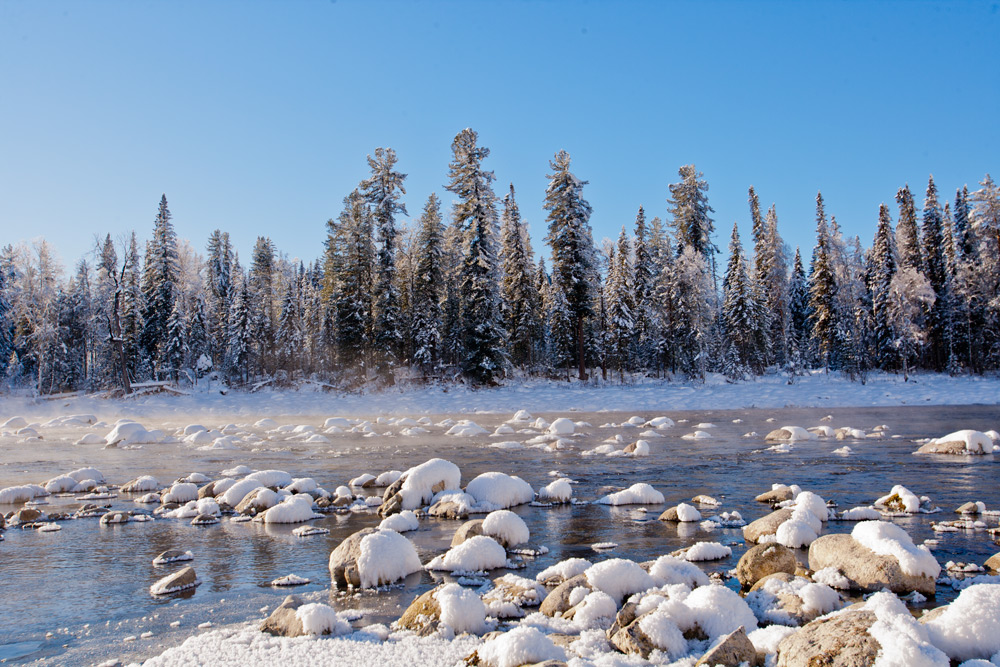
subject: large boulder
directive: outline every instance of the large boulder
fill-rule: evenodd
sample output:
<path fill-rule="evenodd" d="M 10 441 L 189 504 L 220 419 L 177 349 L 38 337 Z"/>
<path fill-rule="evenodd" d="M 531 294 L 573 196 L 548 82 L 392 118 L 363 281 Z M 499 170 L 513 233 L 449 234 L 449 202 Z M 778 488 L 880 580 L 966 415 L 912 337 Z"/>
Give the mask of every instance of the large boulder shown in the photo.
<path fill-rule="evenodd" d="M 386 517 L 399 512 L 403 510 L 403 497 L 400 492 L 405 481 L 402 476 L 387 487 L 383 495 L 383 501 L 378 510 L 378 514 L 383 517 Z"/>
<path fill-rule="evenodd" d="M 868 667 L 874 664 L 882 645 L 866 631 L 876 622 L 876 615 L 870 611 L 854 610 L 832 616 L 820 618 L 804 626 L 797 632 L 786 637 L 778 644 L 777 667 Z"/>
<path fill-rule="evenodd" d="M 723 665 L 727 667 L 737 667 L 744 663 L 751 665 L 763 664 L 758 660 L 758 655 L 756 649 L 747 636 L 744 626 L 740 626 L 737 630 L 723 637 L 698 660 L 696 666 L 714 667 L 718 665 Z"/>
<path fill-rule="evenodd" d="M 778 503 L 793 499 L 794 495 L 794 491 L 789 487 L 784 485 L 780 485 L 772 489 L 755 497 L 755 501 L 765 503 Z"/>
<path fill-rule="evenodd" d="M 284 600 L 268 617 L 260 627 L 261 631 L 275 636 L 296 637 L 306 635 L 302 622 L 296 611 L 303 603 L 300 597 L 296 595 L 289 595 Z"/>
<path fill-rule="evenodd" d="M 766 543 L 753 546 L 740 558 L 736 568 L 736 576 L 743 588 L 749 588 L 766 576 L 779 572 L 794 575 L 798 566 L 793 552 L 788 548 L 777 543 Z"/>
<path fill-rule="evenodd" d="M 832 534 L 819 537 L 810 545 L 808 555 L 809 568 L 815 571 L 833 567 L 846 577 L 852 590 L 868 592 L 876 592 L 886 588 L 899 595 L 915 591 L 928 596 L 935 594 L 935 578 L 931 576 L 911 575 L 904 572 L 897 558 L 878 554 L 857 541 L 850 534 Z"/>
<path fill-rule="evenodd" d="M 157 581 L 150 589 L 151 594 L 156 595 L 167 595 L 196 587 L 200 582 L 197 577 L 195 571 L 192 567 L 188 566 L 180 570 Z"/>
<path fill-rule="evenodd" d="M 758 519 L 743 527 L 742 529 L 744 538 L 748 543 L 758 543 L 763 536 L 770 535 L 774 535 L 780 525 L 792 517 L 793 510 L 787 508 L 783 508 L 775 511 Z"/>
<path fill-rule="evenodd" d="M 237 514 L 248 515 L 255 515 L 268 509 L 274 506 L 278 503 L 278 497 L 276 493 L 270 489 L 262 486 L 248 493 L 237 505 L 234 509 Z"/>
<path fill-rule="evenodd" d="M 426 636 L 434 633 L 437 629 L 440 622 L 441 608 L 434 596 L 443 586 L 439 586 L 417 597 L 409 606 L 395 624 L 400 629 L 415 631 L 419 636 Z"/>
<path fill-rule="evenodd" d="M 623 653 L 630 655 L 638 655 L 647 660 L 652 651 L 657 648 L 652 639 L 641 629 L 640 624 L 643 616 L 639 616 L 626 626 L 619 629 L 609 638 L 609 643 Z M 655 613 L 655 610 L 646 613 L 646 615 Z"/>
<path fill-rule="evenodd" d="M 1000 552 L 992 556 L 984 563 L 984 567 L 989 570 L 996 572 L 1000 572 Z M 0 518 L 0 526 L 2 526 L 2 518 Z"/>
<path fill-rule="evenodd" d="M 483 519 L 476 519 L 464 523 L 456 532 L 453 536 L 450 547 L 455 547 L 472 537 L 483 534 Z"/>
<path fill-rule="evenodd" d="M 754 584 L 745 599 L 762 622 L 771 622 L 792 626 L 802 626 L 825 614 L 840 608 L 843 604 L 841 596 L 828 587 L 785 572 L 777 572 L 761 579 Z"/>
<path fill-rule="evenodd" d="M 44 514 L 39 510 L 35 508 L 22 508 L 13 514 L 10 521 L 11 525 L 21 525 L 31 523 L 36 521 L 43 520 Z"/>
<path fill-rule="evenodd" d="M 581 587 L 590 591 L 594 589 L 587 580 L 586 574 L 579 574 L 565 581 L 550 592 L 541 603 L 540 612 L 547 616 L 554 617 L 563 614 L 573 606 L 570 602 L 571 595 L 574 589 Z"/>
<path fill-rule="evenodd" d="M 366 528 L 351 535 L 342 541 L 331 553 L 329 561 L 329 569 L 333 586 L 340 588 L 361 587 L 360 571 L 357 561 L 361 553 L 361 542 L 364 537 L 379 532 L 374 528 Z"/>

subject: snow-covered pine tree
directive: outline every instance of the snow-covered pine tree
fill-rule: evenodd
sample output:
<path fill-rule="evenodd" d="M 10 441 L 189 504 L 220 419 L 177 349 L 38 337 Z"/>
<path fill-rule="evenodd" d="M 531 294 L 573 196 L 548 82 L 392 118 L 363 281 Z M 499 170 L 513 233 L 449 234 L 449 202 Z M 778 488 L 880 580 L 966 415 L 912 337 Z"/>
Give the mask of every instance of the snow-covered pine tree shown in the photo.
<path fill-rule="evenodd" d="M 550 280 L 546 293 L 546 325 L 549 333 L 548 338 L 548 351 L 551 368 L 555 371 L 562 370 L 565 374 L 566 379 L 569 380 L 573 360 L 576 355 L 573 339 L 573 326 L 572 315 L 568 302 L 560 284 L 554 280 Z"/>
<path fill-rule="evenodd" d="M 738 380 L 745 378 L 753 368 L 762 368 L 762 351 L 756 334 L 760 315 L 749 276 L 737 225 L 734 222 L 729 249 L 729 259 L 723 281 L 722 326 L 725 350 L 729 352 L 723 357 L 723 371 L 729 379 Z"/>
<path fill-rule="evenodd" d="M 678 172 L 682 179 L 680 183 L 676 183 L 669 186 L 672 198 L 668 201 L 673 219 L 672 225 L 675 232 L 678 256 L 688 247 L 704 257 L 709 265 L 714 261 L 712 257 L 718 251 L 712 242 L 711 235 L 714 230 L 713 221 L 710 215 L 714 210 L 709 206 L 707 197 L 708 183 L 692 163 L 679 168 Z"/>
<path fill-rule="evenodd" d="M 184 316 L 180 307 L 180 301 L 176 299 L 167 322 L 166 342 L 163 347 L 160 368 L 171 376 L 175 384 L 179 381 L 179 376 L 188 353 L 187 336 L 187 327 Z"/>
<path fill-rule="evenodd" d="M 633 340 L 636 334 L 635 309 L 633 298 L 634 291 L 631 283 L 632 269 L 630 258 L 631 250 L 627 233 L 623 225 L 619 238 L 616 251 L 611 254 L 605 290 L 606 314 L 606 353 L 612 368 L 617 369 L 621 382 L 625 382 L 625 373 L 631 370 Z"/>
<path fill-rule="evenodd" d="M 251 326 L 252 356 L 256 362 L 258 372 L 270 372 L 274 370 L 272 350 L 274 345 L 275 309 L 274 279 L 275 267 L 275 246 L 269 237 L 258 236 L 254 245 L 248 277 L 248 288 L 254 307 L 251 314 Z"/>
<path fill-rule="evenodd" d="M 230 378 L 235 373 L 239 381 L 244 383 L 248 381 L 251 350 L 251 318 L 250 314 L 252 307 L 250 293 L 247 282 L 242 276 L 242 271 L 233 271 L 238 280 L 233 287 L 235 296 L 232 302 L 228 326 L 229 338 L 226 345 L 227 355 L 225 363 Z"/>
<path fill-rule="evenodd" d="M 899 218 L 896 229 L 896 244 L 899 268 L 910 267 L 922 272 L 924 267 L 918 231 L 914 198 L 908 184 L 897 191 L 896 200 L 899 206 Z"/>
<path fill-rule="evenodd" d="M 371 312 L 372 269 L 374 256 L 371 217 L 360 191 L 356 190 L 344 198 L 344 208 L 337 220 L 329 220 L 324 269 L 326 280 L 324 292 L 334 313 L 334 326 L 339 369 L 346 384 L 353 387 L 366 379 L 368 366 L 365 359 L 368 348 Z"/>
<path fill-rule="evenodd" d="M 650 368 L 655 369 L 658 375 L 662 375 L 668 368 L 672 372 L 676 372 L 679 358 L 677 352 L 677 312 L 675 305 L 677 294 L 677 285 L 675 271 L 675 254 L 668 235 L 660 218 L 655 216 L 650 223 L 649 245 L 654 272 L 650 313 L 652 329 L 653 350 Z"/>
<path fill-rule="evenodd" d="M 527 242 L 527 229 L 521 218 L 515 197 L 513 184 L 504 200 L 504 209 L 501 221 L 501 246 L 502 268 L 501 301 L 510 359 L 513 364 L 523 368 L 532 362 L 533 339 L 537 332 L 538 295 L 535 289 L 532 263 Z"/>
<path fill-rule="evenodd" d="M 655 343 L 653 327 L 653 314 L 654 304 L 652 300 L 655 281 L 655 268 L 652 256 L 644 209 L 641 205 L 638 210 L 635 222 L 633 261 L 633 293 L 635 332 L 634 356 L 637 366 L 644 369 L 652 368 L 655 363 Z"/>
<path fill-rule="evenodd" d="M 971 225 L 977 239 L 976 265 L 970 263 L 970 268 L 974 267 L 977 300 L 978 319 L 982 322 L 981 337 L 983 367 L 994 368 L 1000 366 L 1000 296 L 1000 188 L 987 173 L 977 191 L 971 196 L 972 208 L 970 213 Z"/>
<path fill-rule="evenodd" d="M 534 315 L 537 328 L 532 340 L 533 350 L 532 358 L 535 367 L 553 368 L 549 353 L 549 347 L 550 331 L 548 327 L 547 308 L 550 279 L 545 267 L 544 258 L 539 257 L 534 274 L 533 284 L 534 292 L 537 296 L 537 309 Z"/>
<path fill-rule="evenodd" d="M 898 358 L 898 353 L 894 344 L 895 336 L 890 314 L 890 286 L 896 270 L 894 240 L 889 207 L 883 202 L 879 209 L 879 219 L 872 247 L 868 254 L 868 262 L 866 274 L 866 283 L 872 306 L 873 352 L 875 363 L 881 368 L 893 367 Z"/>
<path fill-rule="evenodd" d="M 367 156 L 371 176 L 359 185 L 366 202 L 370 207 L 376 235 L 376 254 L 374 266 L 373 286 L 374 290 L 372 309 L 373 323 L 372 338 L 374 362 L 374 369 L 381 382 L 392 385 L 394 381 L 394 370 L 397 365 L 402 346 L 402 334 L 400 328 L 399 296 L 395 278 L 396 264 L 395 256 L 397 233 L 395 217 L 398 212 L 407 215 L 406 207 L 399 200 L 406 192 L 403 182 L 407 175 L 393 170 L 397 161 L 396 152 L 391 148 L 376 148 L 375 157 Z"/>
<path fill-rule="evenodd" d="M 585 321 L 594 314 L 594 302 L 597 281 L 596 268 L 596 255 L 589 221 L 592 210 L 589 204 L 582 196 L 582 189 L 587 182 L 579 179 L 569 170 L 571 157 L 565 150 L 559 150 L 549 165 L 553 173 L 547 176 L 549 180 L 544 206 L 547 211 L 548 232 L 546 239 L 552 251 L 552 281 L 558 284 L 567 304 L 573 328 L 571 334 L 576 355 L 579 380 L 587 379 L 585 351 Z"/>
<path fill-rule="evenodd" d="M 696 250 L 694 246 L 688 245 L 676 259 L 670 283 L 672 290 L 672 324 L 673 352 L 676 356 L 678 367 L 690 378 L 704 380 L 709 362 L 710 343 L 715 317 L 717 300 L 707 258 Z"/>
<path fill-rule="evenodd" d="M 301 367 L 301 357 L 303 340 L 300 321 L 301 317 L 299 298 L 299 280 L 293 280 L 288 283 L 282 302 L 276 334 L 275 348 L 278 360 L 279 368 L 289 372 L 298 371 Z"/>
<path fill-rule="evenodd" d="M 935 294 L 934 308 L 928 313 L 928 343 L 925 358 L 928 366 L 934 370 L 943 370 L 947 362 L 945 318 L 948 301 L 944 296 L 946 273 L 942 227 L 942 213 L 934 178 L 930 175 L 924 204 L 922 220 L 922 251 L 924 272 Z"/>
<path fill-rule="evenodd" d="M 193 369 L 196 383 L 200 375 L 207 370 L 202 357 L 210 361 L 210 342 L 208 338 L 206 309 L 203 296 L 199 294 L 194 298 L 189 319 L 186 339 L 187 349 L 186 367 Z"/>
<path fill-rule="evenodd" d="M 494 178 L 493 173 L 482 169 L 482 162 L 489 154 L 489 149 L 477 146 L 478 134 L 468 127 L 457 134 L 452 144 L 453 157 L 449 167 L 449 182 L 446 188 L 458 197 L 452 212 L 455 228 L 464 231 L 460 292 L 463 355 L 462 374 L 475 384 L 495 385 L 504 377 L 508 361 L 505 356 L 503 327 L 501 318 L 499 280 L 500 274 L 496 250 L 497 222 L 494 194 L 490 185 Z"/>
<path fill-rule="evenodd" d="M 211 233 L 207 245 L 207 257 L 205 278 L 208 331 L 214 358 L 219 361 L 225 357 L 225 347 L 228 341 L 228 323 L 233 297 L 232 274 L 233 251 L 229 234 L 217 229 Z"/>
<path fill-rule="evenodd" d="M 834 259 L 832 255 L 831 242 L 822 195 L 817 193 L 817 240 L 812 259 L 809 278 L 809 306 L 811 313 L 810 337 L 815 345 L 820 362 L 828 370 L 834 360 L 837 349 L 837 288 L 835 274 Z"/>
<path fill-rule="evenodd" d="M 144 309 L 143 295 L 140 280 L 140 257 L 136 235 L 133 230 L 130 235 L 121 273 L 121 326 L 122 350 L 127 368 L 128 382 L 138 381 L 147 371 L 150 364 L 142 348 L 141 337 L 144 328 L 142 316 Z M 130 387 L 126 386 L 125 391 L 130 393 Z"/>
<path fill-rule="evenodd" d="M 8 364 L 14 351 L 14 341 L 11 300 L 9 292 L 12 279 L 12 268 L 7 258 L 12 254 L 12 248 L 8 245 L 0 256 L 0 377 L 6 376 Z"/>
<path fill-rule="evenodd" d="M 434 373 L 440 362 L 441 329 L 442 321 L 441 298 L 443 283 L 443 253 L 444 233 L 439 200 L 436 194 L 432 193 L 427 200 L 420 218 L 416 247 L 417 260 L 413 278 L 412 311 L 413 362 L 420 367 L 425 376 Z"/>
<path fill-rule="evenodd" d="M 912 267 L 906 266 L 899 269 L 894 276 L 890 288 L 890 315 L 895 335 L 895 343 L 899 354 L 905 381 L 909 380 L 909 361 L 926 341 L 926 332 L 921 322 L 927 309 L 934 304 L 935 295 L 930 283 L 924 274 Z"/>
<path fill-rule="evenodd" d="M 161 360 L 162 348 L 166 344 L 167 321 L 173 309 L 175 298 L 175 283 L 177 279 L 177 239 L 171 219 L 165 194 L 159 202 L 158 212 L 154 221 L 153 236 L 147 246 L 146 260 L 143 274 L 142 289 L 144 305 L 141 344 L 146 355 L 154 363 L 154 375 L 156 370 L 156 365 Z"/>
<path fill-rule="evenodd" d="M 751 298 L 755 309 L 758 314 L 753 323 L 754 346 L 760 350 L 761 355 L 754 365 L 753 371 L 760 373 L 775 359 L 782 346 L 780 334 L 775 336 L 776 330 L 781 331 L 780 323 L 776 328 L 773 320 L 782 316 L 778 309 L 772 307 L 771 301 L 780 301 L 780 296 L 772 293 L 772 272 L 776 271 L 780 254 L 780 248 L 775 248 L 771 237 L 770 228 L 771 217 L 774 212 L 774 206 L 769 210 L 767 220 L 762 216 L 758 196 L 753 186 L 749 186 L 748 197 L 751 213 L 753 245 L 754 250 L 752 267 L 748 272 Z"/>
<path fill-rule="evenodd" d="M 953 214 L 954 218 L 953 231 L 954 241 L 956 249 L 957 259 L 961 260 L 974 254 L 974 237 L 971 232 L 969 219 L 970 207 L 968 185 L 956 190 L 956 194 Z"/>

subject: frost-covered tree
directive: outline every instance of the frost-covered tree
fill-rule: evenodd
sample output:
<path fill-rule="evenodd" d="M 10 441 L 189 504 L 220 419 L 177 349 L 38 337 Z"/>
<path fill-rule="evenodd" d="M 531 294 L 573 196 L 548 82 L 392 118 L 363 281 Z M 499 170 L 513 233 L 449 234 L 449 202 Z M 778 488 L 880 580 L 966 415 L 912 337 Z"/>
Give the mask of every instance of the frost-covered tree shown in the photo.
<path fill-rule="evenodd" d="M 811 318 L 811 337 L 823 366 L 829 369 L 837 350 L 837 288 L 833 252 L 822 195 L 817 193 L 817 240 L 810 269 L 809 284 L 809 306 Z"/>
<path fill-rule="evenodd" d="M 186 338 L 187 348 L 187 357 L 185 361 L 186 367 L 194 369 L 195 373 L 195 382 L 198 377 L 214 365 L 206 364 L 206 360 L 211 363 L 210 350 L 210 343 L 208 338 L 206 308 L 203 299 L 200 295 L 193 300 L 189 319 L 188 317 Z"/>
<path fill-rule="evenodd" d="M 227 353 L 225 364 L 231 376 L 234 372 L 241 382 L 248 381 L 251 350 L 251 319 L 250 312 L 252 308 L 250 293 L 247 282 L 240 274 L 240 278 L 234 286 L 235 297 L 232 303 L 228 327 L 229 336 L 226 347 Z M 233 272 L 237 274 L 242 272 Z"/>
<path fill-rule="evenodd" d="M 360 191 L 355 190 L 344 199 L 344 209 L 336 221 L 329 219 L 324 271 L 326 279 L 324 293 L 335 314 L 334 323 L 337 357 L 341 372 L 349 386 L 365 379 L 367 374 L 366 354 L 370 339 L 372 272 L 374 253 L 372 242 L 372 220 Z"/>
<path fill-rule="evenodd" d="M 579 379 L 586 380 L 585 331 L 586 320 L 594 314 L 594 303 L 596 292 L 596 255 L 589 221 L 592 210 L 589 203 L 583 198 L 582 189 L 587 182 L 579 179 L 570 170 L 570 156 L 565 150 L 559 150 L 550 164 L 551 171 L 544 206 L 547 211 L 548 232 L 546 239 L 552 251 L 552 280 L 559 285 L 560 290 L 565 297 L 573 327 L 572 334 Z"/>
<path fill-rule="evenodd" d="M 426 203 L 419 221 L 419 229 L 416 244 L 417 259 L 413 279 L 412 304 L 413 361 L 422 369 L 425 375 L 432 373 L 440 363 L 441 327 L 442 320 L 441 297 L 443 282 L 443 257 L 444 229 L 441 217 L 440 203 L 436 194 L 432 192 Z"/>
<path fill-rule="evenodd" d="M 668 201 L 672 215 L 678 254 L 682 253 L 688 246 L 708 260 L 717 250 L 710 239 L 714 230 L 713 221 L 709 215 L 715 211 L 709 206 L 707 195 L 708 185 L 700 171 L 692 164 L 680 167 L 678 172 L 682 179 L 680 183 L 670 184 L 671 199 Z"/>
<path fill-rule="evenodd" d="M 622 227 L 616 251 L 611 255 L 605 290 L 606 314 L 606 352 L 612 367 L 618 370 L 621 381 L 624 382 L 625 372 L 631 369 L 632 346 L 636 330 L 634 311 L 632 276 L 632 268 L 630 258 L 631 250 L 628 236 L 624 227 Z"/>
<path fill-rule="evenodd" d="M 14 353 L 13 311 L 9 292 L 13 276 L 13 271 L 8 259 L 13 250 L 8 245 L 0 257 L 0 376 L 5 375 L 8 369 L 8 363 Z"/>
<path fill-rule="evenodd" d="M 811 311 L 809 303 L 809 295 L 808 280 L 801 257 L 800 249 L 796 247 L 789 284 L 789 311 L 792 335 L 789 342 L 800 365 L 811 361 L 810 329 Z"/>
<path fill-rule="evenodd" d="M 742 379 L 754 369 L 760 370 L 763 365 L 763 356 L 757 332 L 761 317 L 759 305 L 756 301 L 738 231 L 738 226 L 734 224 L 729 247 L 729 259 L 723 282 L 722 323 L 725 355 L 723 372 L 729 377 L 737 380 Z"/>
<path fill-rule="evenodd" d="M 163 348 L 161 362 L 161 368 L 173 378 L 174 383 L 178 382 L 180 373 L 188 353 L 187 336 L 187 329 L 184 316 L 181 310 L 179 301 L 175 301 L 174 305 L 167 322 L 166 342 Z"/>
<path fill-rule="evenodd" d="M 908 184 L 897 191 L 896 200 L 899 206 L 899 217 L 896 230 L 896 244 L 898 256 L 898 263 L 900 268 L 909 267 L 923 272 L 923 259 L 918 232 L 914 199 Z"/>
<path fill-rule="evenodd" d="M 548 349 L 550 362 L 552 369 L 564 369 L 568 381 L 570 377 L 570 371 L 575 354 L 574 339 L 573 333 L 574 329 L 572 315 L 568 302 L 560 284 L 554 280 L 550 280 L 545 296 L 546 324 L 549 333 L 548 340 Z"/>
<path fill-rule="evenodd" d="M 121 300 L 121 325 L 122 355 L 127 368 L 127 375 L 130 380 L 137 380 L 149 365 L 148 358 L 144 355 L 141 338 L 144 329 L 142 315 L 144 308 L 143 296 L 140 280 L 140 257 L 136 235 L 134 231 L 130 235 L 122 269 L 120 286 Z M 130 393 L 131 389 L 126 387 L 126 393 Z"/>
<path fill-rule="evenodd" d="M 970 223 L 970 204 L 968 186 L 956 190 L 953 214 L 954 218 L 953 227 L 953 236 L 958 260 L 972 256 L 974 252 L 974 238 L 971 232 Z"/>
<path fill-rule="evenodd" d="M 173 309 L 175 298 L 175 283 L 177 279 L 177 240 L 165 195 L 162 195 L 154 223 L 152 240 L 148 241 L 142 280 L 143 306 L 143 326 L 140 342 L 145 353 L 154 365 L 154 372 L 157 363 L 161 360 L 162 349 L 167 340 L 167 321 Z"/>
<path fill-rule="evenodd" d="M 272 357 L 271 353 L 274 345 L 274 330 L 276 319 L 274 280 L 276 268 L 275 247 L 270 238 L 259 236 L 256 240 L 252 253 L 250 269 L 248 275 L 248 290 L 254 307 L 250 313 L 251 327 L 252 355 L 260 372 L 273 370 Z"/>
<path fill-rule="evenodd" d="M 656 271 L 653 260 L 644 209 L 641 205 L 638 210 L 635 222 L 633 260 L 633 295 L 635 332 L 636 340 L 634 347 L 637 362 L 641 367 L 648 368 L 653 366 L 655 344 L 653 311 L 655 307 L 653 296 Z"/>
<path fill-rule="evenodd" d="M 676 259 L 670 284 L 673 293 L 672 340 L 678 367 L 689 377 L 703 380 L 708 369 L 711 329 L 714 320 L 716 298 L 707 258 L 689 244 Z"/>
<path fill-rule="evenodd" d="M 207 297 L 209 334 L 214 354 L 220 359 L 224 357 L 228 336 L 228 323 L 233 294 L 232 275 L 233 251 L 229 234 L 217 229 L 211 233 L 207 246 L 207 259 L 205 277 Z"/>
<path fill-rule="evenodd" d="M 462 374 L 475 384 L 495 385 L 505 376 L 507 363 L 504 348 L 504 334 L 501 316 L 499 282 L 500 272 L 496 250 L 497 220 L 494 194 L 490 185 L 495 176 L 482 168 L 482 162 L 489 154 L 489 149 L 477 145 L 478 134 L 467 128 L 457 135 L 452 144 L 452 160 L 449 166 L 449 182 L 446 188 L 458 197 L 452 212 L 454 228 L 464 231 L 463 237 L 459 295 L 463 355 Z"/>
<path fill-rule="evenodd" d="M 976 238 L 976 261 L 968 263 L 969 282 L 972 286 L 974 315 L 980 325 L 981 366 L 993 368 L 1000 366 L 1000 189 L 988 173 L 976 192 L 972 194 L 971 226 Z"/>
<path fill-rule="evenodd" d="M 527 233 L 527 227 L 522 220 L 515 198 L 514 188 L 511 184 L 509 192 L 504 199 L 504 209 L 501 221 L 501 246 L 502 268 L 501 302 L 511 363 L 521 367 L 528 366 L 532 362 L 533 339 L 537 334 L 537 320 L 540 307 L 539 299 L 534 284 L 534 270 Z"/>
<path fill-rule="evenodd" d="M 390 148 L 376 148 L 375 157 L 367 156 L 371 176 L 359 185 L 366 202 L 370 207 L 376 235 L 376 253 L 373 273 L 372 338 L 374 358 L 374 369 L 381 381 L 387 384 L 394 384 L 393 372 L 402 349 L 402 335 L 400 327 L 399 295 L 395 277 L 397 232 L 395 217 L 398 212 L 407 215 L 406 207 L 399 200 L 406 192 L 403 182 L 407 175 L 394 170 L 397 160 L 395 151 Z"/>
<path fill-rule="evenodd" d="M 894 342 L 898 351 L 905 381 L 909 378 L 909 360 L 914 357 L 920 346 L 926 342 L 926 333 L 921 322 L 926 309 L 933 305 L 935 294 L 929 281 L 923 273 L 908 266 L 897 271 L 892 280 L 889 293 L 890 316 L 896 338 Z"/>
<path fill-rule="evenodd" d="M 877 364 L 884 368 L 894 363 L 899 354 L 895 345 L 895 334 L 890 312 L 890 288 L 896 269 L 893 232 L 889 209 L 883 202 L 879 209 L 879 219 L 872 247 L 869 252 L 866 280 L 872 306 L 873 342 L 873 353 Z"/>

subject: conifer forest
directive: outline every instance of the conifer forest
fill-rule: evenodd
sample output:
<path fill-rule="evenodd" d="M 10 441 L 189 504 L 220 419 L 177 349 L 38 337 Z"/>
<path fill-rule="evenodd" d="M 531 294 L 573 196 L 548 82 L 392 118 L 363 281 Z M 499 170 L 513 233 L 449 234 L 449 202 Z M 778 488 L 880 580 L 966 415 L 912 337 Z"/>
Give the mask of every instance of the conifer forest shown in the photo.
<path fill-rule="evenodd" d="M 613 243 L 594 244 L 585 180 L 573 172 L 570 155 L 561 150 L 551 159 L 545 194 L 545 251 L 534 250 L 512 186 L 496 184 L 476 132 L 466 128 L 453 139 L 445 200 L 433 193 L 422 205 L 406 202 L 406 180 L 392 148 L 377 148 L 367 161 L 371 174 L 343 197 L 342 207 L 326 223 L 326 241 L 309 263 L 289 261 L 268 237 L 258 237 L 250 257 L 238 258 L 227 232 L 217 228 L 205 239 L 181 240 L 174 231 L 166 194 L 159 200 L 148 241 L 135 231 L 125 239 L 97 233 L 94 250 L 66 272 L 45 240 L 0 250 L 0 374 L 3 390 L 51 394 L 79 391 L 130 393 L 134 385 L 152 381 L 187 384 L 209 381 L 236 388 L 314 382 L 331 389 L 358 390 L 419 381 L 491 386 L 527 376 L 629 383 L 642 376 L 695 379 L 717 372 L 736 382 L 769 373 L 787 374 L 790 382 L 807 370 L 829 369 L 863 382 L 871 371 L 982 374 L 1000 369 L 1000 189 L 988 174 L 977 184 L 941 192 L 931 176 L 925 186 L 902 184 L 871 216 L 871 238 L 847 238 L 817 192 L 813 248 L 791 248 L 782 241 L 778 207 L 763 205 L 753 186 L 747 192 L 751 239 L 741 240 L 735 224 L 726 244 L 715 229 L 707 179 L 692 164 L 679 167 L 677 181 L 651 199 L 667 200 L 669 216 L 648 219 L 641 205 Z"/>

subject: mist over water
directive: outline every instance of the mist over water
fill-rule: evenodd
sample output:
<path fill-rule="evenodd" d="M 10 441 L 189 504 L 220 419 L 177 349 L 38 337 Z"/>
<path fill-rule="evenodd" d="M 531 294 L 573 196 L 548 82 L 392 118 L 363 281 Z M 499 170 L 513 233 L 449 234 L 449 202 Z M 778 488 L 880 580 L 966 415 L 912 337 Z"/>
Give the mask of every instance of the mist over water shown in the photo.
<path fill-rule="evenodd" d="M 644 429 L 599 426 L 626 421 L 633 413 L 534 413 L 549 420 L 562 416 L 593 424 L 569 439 L 573 448 L 554 452 L 536 448 L 505 450 L 489 447 L 498 441 L 526 441 L 531 435 L 448 437 L 440 426 L 419 437 L 400 436 L 396 427 L 376 425 L 378 432 L 393 431 L 390 437 L 330 436 L 331 444 L 265 441 L 236 450 L 201 451 L 186 443 L 146 445 L 131 450 L 71 445 L 85 432 L 106 433 L 106 429 L 42 429 L 45 440 L 25 445 L 0 437 L 0 487 L 40 482 L 83 466 L 98 468 L 113 485 L 149 473 L 165 484 L 196 471 L 217 479 L 223 470 L 243 463 L 256 470 L 276 468 L 298 477 L 312 477 L 329 491 L 361 474 L 408 468 L 438 456 L 460 466 L 463 486 L 480 473 L 498 471 L 523 477 L 536 491 L 553 480 L 555 470 L 573 480 L 576 499 L 593 501 L 602 487 L 648 482 L 666 496 L 664 505 L 610 507 L 590 504 L 514 508 L 531 530 L 530 545 L 548 547 L 546 555 L 523 558 L 526 567 L 515 572 L 528 577 L 565 558 L 649 560 L 699 541 L 718 541 L 733 548 L 730 559 L 698 564 L 707 571 L 730 571 L 746 549 L 740 529 L 703 530 L 698 524 L 671 524 L 655 520 L 664 509 L 703 493 L 721 500 L 719 508 L 700 507 L 704 516 L 737 509 L 748 523 L 770 511 L 752 499 L 775 483 L 797 484 L 844 508 L 870 504 L 897 483 L 931 499 L 943 512 L 894 518 L 918 544 L 931 537 L 941 541 L 934 553 L 941 565 L 950 560 L 981 563 L 999 549 L 984 531 L 935 534 L 930 522 L 958 518 L 952 511 L 966 501 L 983 501 L 989 509 L 1000 509 L 995 457 L 913 456 L 917 439 L 940 436 L 962 428 L 986 430 L 1000 426 L 1000 412 L 994 405 L 842 409 L 716 410 L 689 412 L 638 412 L 646 420 L 665 414 L 679 423 L 660 438 L 649 438 L 651 456 L 635 458 L 580 455 L 616 434 L 633 443 Z M 180 518 L 102 526 L 96 518 L 61 522 L 62 531 L 49 533 L 7 528 L 0 550 L 0 661 L 71 664 L 147 658 L 197 632 L 197 625 L 210 620 L 215 626 L 264 618 L 290 591 L 360 612 L 356 625 L 392 622 L 415 597 L 450 575 L 418 573 L 386 591 L 344 594 L 330 591 L 327 564 L 330 552 L 346 537 L 381 520 L 372 513 L 330 514 L 309 524 L 329 529 L 330 534 L 299 538 L 291 533 L 296 526 L 223 521 L 202 528 Z M 834 417 L 824 425 L 865 429 L 885 423 L 896 438 L 839 441 L 831 438 L 794 444 L 786 454 L 767 450 L 766 432 L 784 425 L 817 426 L 828 413 Z M 423 517 L 419 531 L 407 533 L 424 562 L 445 551 L 460 522 Z M 203 584 L 183 594 L 154 599 L 148 589 L 158 579 L 190 563 Z M 155 568 L 150 561 L 170 547 L 194 552 L 194 561 Z M 309 578 L 313 583 L 292 589 L 270 588 L 269 581 L 290 573 Z M 511 416 L 506 414 L 460 415 L 491 431 Z M 43 512 L 72 511 L 87 501 L 52 497 Z M 321 426 L 326 416 L 278 418 L 279 423 Z M 144 426 L 172 431 L 187 424 L 173 418 L 166 421 L 143 420 Z M 714 423 L 709 440 L 682 440 L 702 423 Z M 121 494 L 110 502 L 115 509 L 138 509 L 131 494 Z M 944 585 L 926 606 L 945 604 L 957 594 Z M 854 522 L 829 522 L 825 532 L 850 532 Z M 614 550 L 596 552 L 593 543 L 618 543 Z M 221 427 L 227 420 L 213 415 L 209 428 Z M 846 444 L 854 451 L 846 456 L 831 453 Z M 231 419 L 246 424 L 269 415 Z M 240 426 L 261 436 L 265 429 Z"/>

